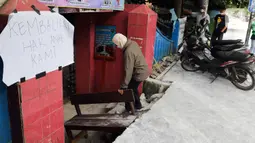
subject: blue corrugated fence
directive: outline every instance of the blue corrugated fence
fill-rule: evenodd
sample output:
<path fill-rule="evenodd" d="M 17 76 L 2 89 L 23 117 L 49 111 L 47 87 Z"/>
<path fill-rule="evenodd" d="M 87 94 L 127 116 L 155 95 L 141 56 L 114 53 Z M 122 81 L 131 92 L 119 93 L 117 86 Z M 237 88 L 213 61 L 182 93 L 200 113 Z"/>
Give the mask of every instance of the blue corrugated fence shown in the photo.
<path fill-rule="evenodd" d="M 156 36 L 154 48 L 154 57 L 156 61 L 160 61 L 163 57 L 170 55 L 170 53 L 172 49 L 173 45 L 173 41 L 169 39 L 161 33 L 161 31 L 157 28 L 156 32 Z"/>

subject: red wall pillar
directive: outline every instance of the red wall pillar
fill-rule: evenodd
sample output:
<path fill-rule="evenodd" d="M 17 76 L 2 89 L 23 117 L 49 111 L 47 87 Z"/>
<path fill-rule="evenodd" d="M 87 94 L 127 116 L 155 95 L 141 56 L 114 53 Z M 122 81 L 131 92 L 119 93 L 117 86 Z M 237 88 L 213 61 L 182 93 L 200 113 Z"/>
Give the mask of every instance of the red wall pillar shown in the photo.
<path fill-rule="evenodd" d="M 52 71 L 54 72 L 47 73 L 47 75 L 38 79 L 33 78 L 21 83 L 12 85 L 8 89 L 9 110 L 11 123 L 12 135 L 12 142 L 23 143 L 23 139 L 25 143 L 35 143 L 53 142 L 64 143 L 64 120 L 63 97 L 62 75 L 62 71 Z"/>
<path fill-rule="evenodd" d="M 130 12 L 128 18 L 128 38 L 137 42 L 141 47 L 146 60 L 149 67 L 150 72 L 152 72 L 152 68 L 154 55 L 154 43 L 156 34 L 156 30 L 157 14 L 145 5 L 140 5 L 140 6 Z"/>
<path fill-rule="evenodd" d="M 79 93 L 85 93 L 93 91 L 94 73 L 95 75 L 94 66 L 94 51 L 93 51 L 95 35 L 94 28 L 95 30 L 95 25 L 93 20 L 90 15 L 80 14 L 76 15 L 75 19 L 77 19 L 75 22 L 75 53 L 76 73 L 76 92 Z"/>
<path fill-rule="evenodd" d="M 7 93 L 8 95 L 9 113 L 11 125 L 12 138 L 12 142 L 22 143 L 24 142 L 28 143 L 41 142 L 39 143 L 48 142 L 53 142 L 64 143 L 64 119 L 63 98 L 62 71 L 57 70 L 46 74 L 45 76 L 39 79 L 30 79 L 24 82 L 15 84 L 9 87 Z M 30 5 L 35 5 L 36 8 L 42 11 L 48 11 L 48 7 L 40 3 L 36 0 L 27 1 L 17 0 L 9 0 L 0 9 L 0 14 L 5 14 L 0 17 L 0 31 L 2 31 L 6 26 L 8 19 L 8 15 L 16 8 L 18 12 L 21 11 L 33 11 Z"/>
<path fill-rule="evenodd" d="M 148 65 L 150 74 L 152 73 L 153 60 L 154 56 L 154 45 L 156 33 L 156 26 L 157 18 L 157 14 L 145 5 L 140 5 L 140 6 L 130 12 L 128 18 L 128 38 L 137 42 L 142 49 L 142 51 L 145 57 L 146 61 Z M 142 83 L 139 88 L 140 95 L 142 92 Z"/>

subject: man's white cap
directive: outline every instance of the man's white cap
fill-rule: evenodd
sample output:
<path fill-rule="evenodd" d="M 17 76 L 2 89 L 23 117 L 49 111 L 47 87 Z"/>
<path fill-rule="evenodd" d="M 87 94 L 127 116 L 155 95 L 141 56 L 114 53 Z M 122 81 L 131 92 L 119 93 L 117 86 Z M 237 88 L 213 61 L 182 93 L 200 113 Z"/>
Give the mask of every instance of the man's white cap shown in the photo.
<path fill-rule="evenodd" d="M 115 34 L 112 40 L 114 44 L 116 44 L 119 48 L 123 48 L 127 42 L 127 37 L 120 33 L 116 33 L 118 34 Z"/>

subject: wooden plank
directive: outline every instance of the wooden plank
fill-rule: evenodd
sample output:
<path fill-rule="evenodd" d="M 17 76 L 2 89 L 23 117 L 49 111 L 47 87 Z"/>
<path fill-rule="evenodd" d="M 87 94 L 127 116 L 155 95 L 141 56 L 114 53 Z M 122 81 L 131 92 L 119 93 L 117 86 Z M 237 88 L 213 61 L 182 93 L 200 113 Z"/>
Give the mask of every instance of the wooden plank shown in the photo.
<path fill-rule="evenodd" d="M 90 104 L 107 103 L 125 102 L 134 102 L 133 90 L 125 90 L 123 95 L 122 95 L 118 92 L 117 91 L 115 92 L 96 93 L 82 94 L 72 95 L 71 98 L 71 102 L 73 105 L 82 104 Z"/>
<path fill-rule="evenodd" d="M 20 95 L 19 84 L 17 83 L 14 84 L 8 87 L 7 91 L 8 97 L 10 120 L 11 127 L 12 131 L 12 142 L 15 143 L 22 143 L 24 142 L 23 127 L 22 117 L 21 108 L 21 99 Z"/>
<path fill-rule="evenodd" d="M 95 120 L 91 119 L 88 119 L 84 120 L 70 120 L 65 123 L 65 128 L 69 130 L 86 130 L 97 131 L 114 132 L 123 131 L 130 125 L 135 121 L 133 120 L 107 120 L 103 119 L 101 120 L 97 119 Z"/>
<path fill-rule="evenodd" d="M 121 132 L 126 131 L 124 130 L 128 127 L 107 127 L 103 126 L 105 127 L 99 126 L 90 126 L 86 127 L 82 126 L 74 126 L 68 125 L 70 126 L 66 126 L 66 129 L 73 130 L 80 130 L 95 131 L 107 132 L 112 133 Z"/>
<path fill-rule="evenodd" d="M 80 120 L 76 119 L 78 120 L 70 120 L 66 122 L 65 126 L 69 126 L 70 125 L 75 126 L 92 127 L 126 127 L 130 125 L 134 120 L 130 119 L 132 120 L 111 120 L 105 119 L 107 120 L 103 119 L 78 119 Z"/>
<path fill-rule="evenodd" d="M 82 115 L 81 110 L 79 105 L 74 105 L 75 107 L 75 109 L 77 113 L 77 115 Z"/>
<path fill-rule="evenodd" d="M 134 120 L 138 117 L 137 116 L 128 114 L 98 114 L 88 115 L 88 114 L 86 115 L 76 116 L 70 120 L 81 120 L 92 119 L 105 120 L 109 119 L 107 120 Z"/>

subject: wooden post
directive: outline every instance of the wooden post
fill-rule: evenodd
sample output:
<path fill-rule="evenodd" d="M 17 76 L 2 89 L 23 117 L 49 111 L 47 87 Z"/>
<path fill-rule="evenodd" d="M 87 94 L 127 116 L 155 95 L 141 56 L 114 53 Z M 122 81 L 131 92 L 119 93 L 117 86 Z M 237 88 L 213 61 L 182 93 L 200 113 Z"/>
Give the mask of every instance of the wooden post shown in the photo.
<path fill-rule="evenodd" d="M 11 130 L 12 138 L 12 142 L 15 143 L 24 143 L 24 132 L 22 116 L 21 109 L 21 93 L 19 83 L 16 83 L 8 87 L 7 92 L 8 97 L 8 101 L 10 121 L 12 132 Z"/>
<path fill-rule="evenodd" d="M 174 6 L 175 12 L 178 18 L 180 18 L 182 11 L 183 0 L 174 0 Z"/>

